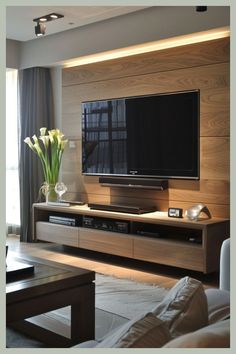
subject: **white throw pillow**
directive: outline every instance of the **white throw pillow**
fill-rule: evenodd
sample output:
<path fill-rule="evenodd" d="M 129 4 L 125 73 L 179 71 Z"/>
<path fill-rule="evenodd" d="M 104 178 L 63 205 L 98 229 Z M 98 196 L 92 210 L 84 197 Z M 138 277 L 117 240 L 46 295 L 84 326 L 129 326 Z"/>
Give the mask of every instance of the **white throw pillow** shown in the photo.
<path fill-rule="evenodd" d="M 224 321 L 220 321 L 211 325 L 205 327 L 199 330 L 179 337 L 167 343 L 164 347 L 173 348 L 230 348 L 230 320 L 226 320 Z"/>
<path fill-rule="evenodd" d="M 171 340 L 171 336 L 167 327 L 163 322 L 151 313 L 147 313 L 130 321 L 119 328 L 112 334 L 107 337 L 101 342 L 95 348 L 159 348 Z"/>
<path fill-rule="evenodd" d="M 163 300 L 152 312 L 160 319 L 166 323 L 173 338 L 183 334 L 191 332 L 208 325 L 208 316 L 207 299 L 201 282 L 195 279 L 188 277 L 184 277 L 178 281 L 178 283 L 171 289 Z"/>

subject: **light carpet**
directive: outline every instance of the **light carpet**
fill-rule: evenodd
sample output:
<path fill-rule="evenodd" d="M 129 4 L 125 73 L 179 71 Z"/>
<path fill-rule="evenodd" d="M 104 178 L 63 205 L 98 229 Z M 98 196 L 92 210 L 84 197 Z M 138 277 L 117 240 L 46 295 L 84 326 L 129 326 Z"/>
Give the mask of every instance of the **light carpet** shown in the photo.
<path fill-rule="evenodd" d="M 96 308 L 98 308 L 130 319 L 143 312 L 150 311 L 164 298 L 168 291 L 167 289 L 161 288 L 156 285 L 153 285 L 135 282 L 130 280 L 112 277 L 99 274 L 96 274 L 96 278 L 95 282 L 96 286 Z"/>
<path fill-rule="evenodd" d="M 137 315 L 144 312 L 152 310 L 164 297 L 168 291 L 155 285 L 134 282 L 134 281 L 98 274 L 96 274 L 95 287 L 96 296 L 95 299 L 95 339 L 100 340 L 108 333 Z M 44 327 L 54 330 L 55 320 L 61 325 L 57 327 L 56 332 L 69 337 L 70 313 L 70 306 L 30 319 L 31 321 L 39 323 Z M 11 329 L 7 329 L 7 337 L 6 342 L 8 347 L 14 348 L 31 347 L 45 347 L 45 345 L 39 342 L 22 335 Z M 48 325 L 44 326 L 45 322 Z"/>

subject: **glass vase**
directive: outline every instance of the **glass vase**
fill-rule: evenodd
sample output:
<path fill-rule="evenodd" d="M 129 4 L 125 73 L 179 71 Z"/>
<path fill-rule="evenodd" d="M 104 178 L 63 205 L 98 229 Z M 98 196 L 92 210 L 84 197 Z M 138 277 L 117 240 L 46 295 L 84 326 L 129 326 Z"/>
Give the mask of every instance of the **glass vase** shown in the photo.
<path fill-rule="evenodd" d="M 47 185 L 46 194 L 46 203 L 53 202 L 57 202 L 57 194 L 55 190 L 55 184 L 49 184 Z"/>

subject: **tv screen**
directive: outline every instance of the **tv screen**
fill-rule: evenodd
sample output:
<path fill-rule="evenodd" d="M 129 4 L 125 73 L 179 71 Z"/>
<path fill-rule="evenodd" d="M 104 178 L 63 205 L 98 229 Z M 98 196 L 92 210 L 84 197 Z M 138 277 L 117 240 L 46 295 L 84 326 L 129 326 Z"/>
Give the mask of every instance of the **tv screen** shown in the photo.
<path fill-rule="evenodd" d="M 199 179 L 199 98 L 200 94 L 199 90 L 131 97 L 85 102 L 82 103 L 82 174 L 93 175 L 135 176 L 142 177 L 173 178 Z"/>

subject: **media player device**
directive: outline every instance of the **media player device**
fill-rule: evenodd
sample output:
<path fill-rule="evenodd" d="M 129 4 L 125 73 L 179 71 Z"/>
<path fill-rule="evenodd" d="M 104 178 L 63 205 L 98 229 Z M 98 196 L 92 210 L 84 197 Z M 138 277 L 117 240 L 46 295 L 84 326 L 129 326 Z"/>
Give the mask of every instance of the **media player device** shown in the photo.
<path fill-rule="evenodd" d="M 82 222 L 82 226 L 85 227 L 102 230 L 109 231 L 111 231 L 123 233 L 129 233 L 129 222 L 127 221 L 119 221 L 111 219 L 107 219 L 96 217 L 87 216 L 83 216 Z"/>
<path fill-rule="evenodd" d="M 155 206 L 133 206 L 129 205 L 109 204 L 105 204 L 93 203 L 89 203 L 88 206 L 89 207 L 92 209 L 101 210 L 112 211 L 135 214 L 141 214 L 151 212 L 157 211 Z"/>
<path fill-rule="evenodd" d="M 78 226 L 79 224 L 78 220 L 75 216 L 75 218 L 69 217 L 65 217 L 53 215 L 49 215 L 49 222 L 52 223 L 60 224 L 64 225 L 73 226 Z"/>

